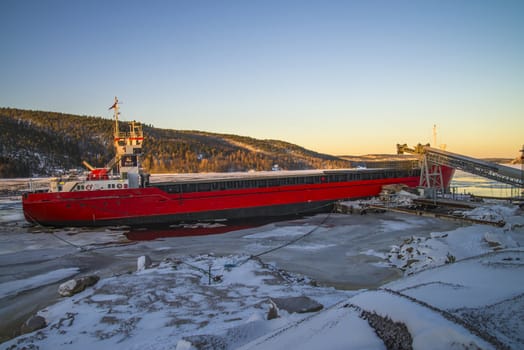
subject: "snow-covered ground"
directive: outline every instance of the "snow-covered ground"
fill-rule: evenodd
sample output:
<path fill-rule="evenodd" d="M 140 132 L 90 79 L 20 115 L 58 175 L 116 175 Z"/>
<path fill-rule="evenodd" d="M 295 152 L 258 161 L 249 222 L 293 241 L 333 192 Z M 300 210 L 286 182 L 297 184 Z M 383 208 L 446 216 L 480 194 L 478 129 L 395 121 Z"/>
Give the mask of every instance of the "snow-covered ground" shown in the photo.
<path fill-rule="evenodd" d="M 389 214 L 370 215 L 366 218 L 354 216 L 355 227 L 339 225 L 344 220 L 351 220 L 352 216 L 319 216 L 308 221 L 266 226 L 237 233 L 232 239 L 243 242 L 238 253 L 226 253 L 215 247 L 215 254 L 206 253 L 205 239 L 199 238 L 194 244 L 203 250 L 190 250 L 191 239 L 173 241 L 165 239 L 112 249 L 112 255 L 135 256 L 133 271 L 105 276 L 95 285 L 72 297 L 63 298 L 37 312 L 46 319 L 47 327 L 2 343 L 0 349 L 112 349 L 319 349 L 378 349 L 409 344 L 415 349 L 465 349 L 524 348 L 524 218 L 518 208 L 500 204 L 491 204 L 462 214 L 467 215 L 501 215 L 507 224 L 503 228 L 480 225 L 450 226 L 444 222 L 441 230 L 434 230 L 436 220 Z M 361 231 L 370 216 L 375 222 L 372 231 L 365 231 L 372 243 L 353 241 L 354 249 L 345 248 L 346 269 L 351 270 L 355 256 L 366 257 L 365 264 L 375 266 L 374 274 L 383 269 L 398 268 L 402 277 L 373 289 L 342 290 L 316 283 L 305 271 L 315 272 L 313 266 L 298 273 L 289 257 L 304 264 L 307 259 L 315 259 L 322 250 L 326 260 L 333 254 L 348 234 Z M 83 268 L 71 266 L 39 271 L 35 274 L 0 280 L 0 299 L 5 296 L 12 298 L 56 280 L 67 278 Z M 39 242 L 32 252 L 39 252 L 43 245 L 58 245 L 63 250 L 46 248 L 51 260 L 73 249 L 97 249 L 85 235 L 63 231 L 53 231 L 48 243 Z M 308 313 L 287 312 L 283 306 L 277 312 L 279 317 L 268 320 L 268 314 L 278 299 L 307 296 L 324 306 L 322 310 Z M 98 232 L 100 244 L 122 244 L 117 231 Z M 268 250 L 311 233 L 315 229 L 314 234 L 260 258 L 253 257 L 254 253 Z M 140 250 L 153 255 L 153 266 L 143 270 L 143 258 L 136 269 L 137 254 Z M 15 243 L 5 241 L 2 250 L 6 257 L 18 249 Z M 172 242 L 188 244 L 185 252 L 169 250 Z M 394 237 L 386 248 L 375 241 L 386 242 L 383 233 Z M 8 204 L 10 215 L 16 215 L 16 204 Z M 422 234 L 429 224 L 433 225 L 430 233 Z M 41 237 L 22 236 L 29 242 Z M 33 258 L 22 254 L 21 258 L 31 262 Z M 296 272 L 283 271 L 282 266 L 287 266 Z M 75 242 L 74 248 L 63 241 Z M 70 262 L 80 262 L 76 256 Z"/>

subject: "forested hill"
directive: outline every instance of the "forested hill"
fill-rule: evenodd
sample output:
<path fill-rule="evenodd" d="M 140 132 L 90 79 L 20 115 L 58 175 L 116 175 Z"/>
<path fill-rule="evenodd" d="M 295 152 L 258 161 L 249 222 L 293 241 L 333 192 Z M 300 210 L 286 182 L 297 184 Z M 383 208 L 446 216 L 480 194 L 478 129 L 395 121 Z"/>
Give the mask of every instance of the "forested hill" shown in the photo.
<path fill-rule="evenodd" d="M 83 160 L 95 166 L 102 167 L 114 157 L 112 140 L 114 122 L 106 118 L 7 108 L 0 108 L 0 178 L 54 175 L 62 169 L 80 168 Z M 143 147 L 142 166 L 151 173 L 168 172 L 219 172 L 257 170 L 269 170 L 277 163 L 281 169 L 304 169 L 349 167 L 349 161 L 332 156 L 317 153 L 286 142 L 274 140 L 262 140 L 234 135 L 218 134 L 199 131 L 188 131 L 161 129 L 150 126 L 144 126 L 145 141 Z M 121 122 L 121 130 L 128 129 L 126 122 Z"/>

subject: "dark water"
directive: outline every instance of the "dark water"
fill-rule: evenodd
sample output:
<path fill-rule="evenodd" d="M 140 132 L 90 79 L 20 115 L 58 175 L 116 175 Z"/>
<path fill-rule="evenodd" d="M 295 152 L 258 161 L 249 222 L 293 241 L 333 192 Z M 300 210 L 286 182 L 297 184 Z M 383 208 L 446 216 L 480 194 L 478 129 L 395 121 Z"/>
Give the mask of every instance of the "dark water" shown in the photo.
<path fill-rule="evenodd" d="M 169 225 L 164 224 L 160 225 L 149 225 L 146 227 L 130 227 L 126 229 L 125 236 L 132 241 L 143 241 L 152 240 L 160 238 L 196 236 L 203 236 L 207 235 L 220 234 L 242 230 L 250 229 L 274 223 L 300 219 L 305 219 L 301 214 L 281 217 L 271 218 L 258 218 L 227 220 L 221 220 L 205 222 L 195 222 L 181 223 Z"/>

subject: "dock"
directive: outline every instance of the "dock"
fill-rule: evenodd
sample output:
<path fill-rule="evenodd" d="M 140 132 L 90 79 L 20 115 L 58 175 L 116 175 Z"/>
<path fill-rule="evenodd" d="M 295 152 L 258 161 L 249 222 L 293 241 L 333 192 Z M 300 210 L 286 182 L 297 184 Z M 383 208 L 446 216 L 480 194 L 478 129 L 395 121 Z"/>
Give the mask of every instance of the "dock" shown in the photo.
<path fill-rule="evenodd" d="M 380 204 L 376 203 L 360 203 L 354 206 L 352 202 L 339 202 L 335 204 L 334 211 L 338 213 L 349 214 L 357 214 L 364 215 L 370 213 L 382 213 L 388 211 L 413 215 L 427 217 L 442 219 L 459 222 L 487 225 L 498 227 L 503 227 L 507 223 L 503 220 L 497 221 L 493 221 L 478 219 L 455 215 L 449 212 L 453 209 L 474 209 L 477 205 L 458 201 L 440 200 L 414 199 L 412 206 L 398 206 L 391 203 Z"/>

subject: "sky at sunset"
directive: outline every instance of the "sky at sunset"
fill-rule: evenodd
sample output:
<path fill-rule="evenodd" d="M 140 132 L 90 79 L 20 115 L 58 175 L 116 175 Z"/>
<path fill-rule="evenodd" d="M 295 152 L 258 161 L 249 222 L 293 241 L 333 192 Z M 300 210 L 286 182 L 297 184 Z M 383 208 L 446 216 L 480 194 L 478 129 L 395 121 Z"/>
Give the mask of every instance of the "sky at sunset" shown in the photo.
<path fill-rule="evenodd" d="M 0 106 L 108 117 L 112 117 L 108 109 L 116 95 L 123 103 L 121 108 L 123 120 L 135 119 L 162 128 L 198 130 L 288 141 L 319 152 L 341 155 L 395 152 L 396 143 L 431 143 L 433 125 L 437 124 L 437 145 L 446 144 L 449 151 L 475 156 L 516 157 L 524 142 L 524 1 L 287 1 L 283 0 L 195 1 L 0 0 Z"/>

